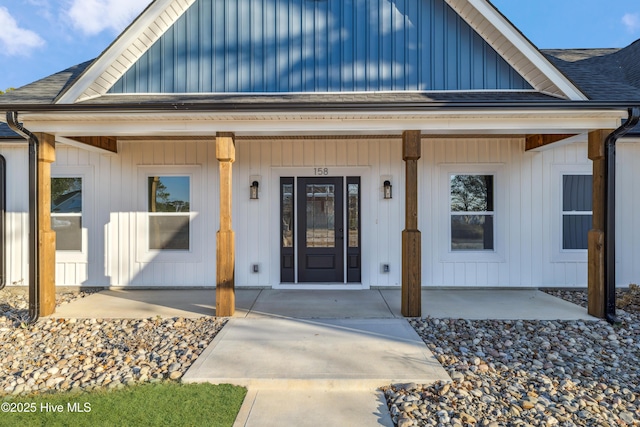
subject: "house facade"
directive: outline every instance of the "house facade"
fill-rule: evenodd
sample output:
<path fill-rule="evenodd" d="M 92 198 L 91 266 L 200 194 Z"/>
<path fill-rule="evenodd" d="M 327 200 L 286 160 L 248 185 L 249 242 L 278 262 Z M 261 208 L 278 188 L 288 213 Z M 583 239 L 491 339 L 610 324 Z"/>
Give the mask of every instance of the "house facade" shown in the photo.
<path fill-rule="evenodd" d="M 629 108 L 640 105 L 640 67 L 634 59 L 638 43 L 623 49 L 540 51 L 486 0 L 357 1 L 267 0 L 155 0 L 98 59 L 78 65 L 0 97 L 2 116 L 18 134 L 6 133 L 0 150 L 7 163 L 6 248 L 6 280 L 11 286 L 29 283 L 29 217 L 38 216 L 40 300 L 46 305 L 53 285 L 147 288 L 216 287 L 219 313 L 233 311 L 233 289 L 243 287 L 322 289 L 364 289 L 395 286 L 402 290 L 404 315 L 419 315 L 420 287 L 586 287 L 604 293 L 601 243 L 589 248 L 589 230 L 603 234 L 604 189 L 601 178 L 606 138 L 630 118 Z M 639 280 L 640 202 L 640 145 L 631 137 L 617 143 L 615 281 L 622 286 Z M 29 209 L 28 147 L 23 136 L 37 138 L 39 212 Z"/>

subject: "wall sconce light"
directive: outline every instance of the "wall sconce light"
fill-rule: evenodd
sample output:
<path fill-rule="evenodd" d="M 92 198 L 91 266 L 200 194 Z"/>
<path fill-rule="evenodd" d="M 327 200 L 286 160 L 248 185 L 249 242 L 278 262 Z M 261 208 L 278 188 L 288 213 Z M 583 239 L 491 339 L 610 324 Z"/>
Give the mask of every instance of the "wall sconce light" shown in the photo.
<path fill-rule="evenodd" d="M 384 191 L 384 199 L 392 199 L 392 186 L 390 181 L 389 180 L 385 180 L 383 185 Z"/>
<path fill-rule="evenodd" d="M 250 199 L 255 200 L 255 199 L 259 199 L 258 192 L 259 186 L 259 182 L 256 180 L 254 180 L 251 185 L 250 188 Z"/>

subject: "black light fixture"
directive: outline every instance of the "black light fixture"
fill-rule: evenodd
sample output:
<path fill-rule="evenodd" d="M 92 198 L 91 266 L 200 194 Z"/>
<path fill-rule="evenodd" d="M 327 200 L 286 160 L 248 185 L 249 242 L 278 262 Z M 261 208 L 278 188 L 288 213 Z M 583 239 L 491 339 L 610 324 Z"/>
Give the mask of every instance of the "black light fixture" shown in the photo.
<path fill-rule="evenodd" d="M 254 180 L 251 185 L 250 188 L 250 199 L 254 200 L 259 198 L 258 196 L 259 182 Z"/>
<path fill-rule="evenodd" d="M 384 199 L 392 199 L 392 186 L 390 181 L 389 180 L 385 180 L 383 186 L 384 184 Z"/>

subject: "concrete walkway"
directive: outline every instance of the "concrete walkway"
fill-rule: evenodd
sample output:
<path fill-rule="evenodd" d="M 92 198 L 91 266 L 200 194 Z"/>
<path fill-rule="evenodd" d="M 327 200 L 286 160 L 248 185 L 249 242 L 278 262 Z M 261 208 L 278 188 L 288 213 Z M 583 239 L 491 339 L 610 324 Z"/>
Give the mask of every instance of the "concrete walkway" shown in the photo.
<path fill-rule="evenodd" d="M 376 389 L 389 384 L 410 382 L 429 383 L 450 378 L 405 319 L 325 319 L 311 320 L 288 318 L 232 318 L 182 378 L 184 382 L 230 383 L 247 387 L 250 393 L 236 422 L 237 426 L 270 426 L 293 425 L 297 426 L 344 425 L 353 426 L 392 425 L 382 394 Z"/>
<path fill-rule="evenodd" d="M 383 394 L 376 388 L 394 383 L 429 383 L 450 378 L 400 312 L 400 289 L 360 291 L 261 290 L 236 290 L 236 313 L 182 378 L 186 382 L 230 383 L 248 387 L 248 393 L 234 426 L 261 427 L 288 425 L 303 426 L 335 425 L 346 426 L 393 426 Z M 426 290 L 422 292 L 422 313 L 424 317 L 482 319 L 576 319 L 593 320 L 584 309 L 539 291 L 530 290 Z M 98 293 L 59 307 L 54 317 L 130 318 L 151 317 L 196 317 L 215 314 L 215 290 L 110 290 Z"/>

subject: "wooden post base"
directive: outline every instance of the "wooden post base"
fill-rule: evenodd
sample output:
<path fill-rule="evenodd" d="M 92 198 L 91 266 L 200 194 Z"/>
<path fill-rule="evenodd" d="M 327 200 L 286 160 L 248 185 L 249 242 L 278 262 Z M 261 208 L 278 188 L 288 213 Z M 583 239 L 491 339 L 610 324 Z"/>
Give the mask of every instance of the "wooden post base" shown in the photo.
<path fill-rule="evenodd" d="M 402 257 L 403 261 L 402 278 L 401 312 L 404 317 L 421 317 L 421 233 L 417 230 L 404 230 L 402 233 Z"/>
<path fill-rule="evenodd" d="M 235 261 L 234 256 L 235 252 L 234 248 L 235 240 L 233 231 L 218 231 L 216 234 L 216 260 L 217 264 L 216 279 L 216 316 L 221 317 L 228 317 L 233 315 L 235 311 L 234 267 Z"/>
<path fill-rule="evenodd" d="M 588 314 L 600 318 L 605 318 L 605 289 L 604 266 L 604 232 L 600 230 L 590 230 L 588 234 Z"/>
<path fill-rule="evenodd" d="M 55 254 L 56 239 L 56 235 L 55 231 L 49 230 L 39 230 L 39 244 L 41 254 L 47 254 L 39 258 L 40 265 L 39 268 L 39 301 L 40 303 L 39 316 L 47 316 L 55 313 L 56 301 L 55 274 L 55 256 L 50 256 L 50 254 Z"/>

